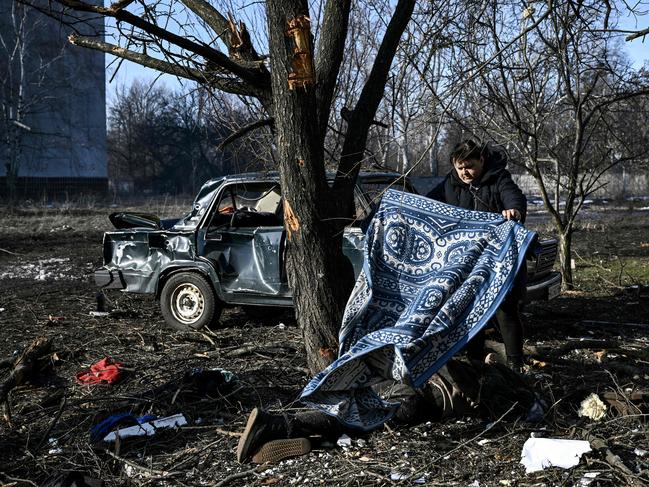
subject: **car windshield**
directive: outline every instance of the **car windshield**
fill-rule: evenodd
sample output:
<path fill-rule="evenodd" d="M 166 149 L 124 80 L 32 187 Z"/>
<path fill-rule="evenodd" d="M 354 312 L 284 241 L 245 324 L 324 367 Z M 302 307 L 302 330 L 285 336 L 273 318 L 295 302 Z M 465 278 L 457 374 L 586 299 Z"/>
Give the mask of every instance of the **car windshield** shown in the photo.
<path fill-rule="evenodd" d="M 222 179 L 210 180 L 202 186 L 193 202 L 191 211 L 179 220 L 172 228 L 179 230 L 183 230 L 196 228 L 201 219 L 208 209 L 209 205 L 218 189 L 226 178 L 220 178 Z"/>

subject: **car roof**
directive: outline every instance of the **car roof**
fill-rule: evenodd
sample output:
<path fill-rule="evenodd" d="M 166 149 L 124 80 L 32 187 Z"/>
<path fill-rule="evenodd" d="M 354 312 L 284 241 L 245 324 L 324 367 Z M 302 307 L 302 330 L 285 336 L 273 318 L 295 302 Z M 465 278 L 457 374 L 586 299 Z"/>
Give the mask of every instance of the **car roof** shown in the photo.
<path fill-rule="evenodd" d="M 229 182 L 244 181 L 275 181 L 279 182 L 279 171 L 261 171 L 259 172 L 250 172 L 233 174 L 211 179 L 204 184 L 227 181 Z M 393 179 L 403 177 L 403 174 L 391 171 L 362 171 L 358 174 L 360 179 L 375 180 L 379 180 L 385 178 Z M 327 179 L 332 180 L 335 176 L 335 172 L 327 172 Z"/>

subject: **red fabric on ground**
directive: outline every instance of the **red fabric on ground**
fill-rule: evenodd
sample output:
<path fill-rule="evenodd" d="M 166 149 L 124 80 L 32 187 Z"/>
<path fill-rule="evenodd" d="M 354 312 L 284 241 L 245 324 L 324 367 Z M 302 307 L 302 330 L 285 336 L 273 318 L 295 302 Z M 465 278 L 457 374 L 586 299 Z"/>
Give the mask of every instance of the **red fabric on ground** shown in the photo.
<path fill-rule="evenodd" d="M 83 371 L 76 374 L 76 378 L 79 383 L 91 385 L 101 383 L 112 384 L 118 382 L 121 378 L 121 373 L 120 369 L 123 368 L 123 364 L 118 362 L 113 362 L 112 358 L 106 357 L 90 366 L 89 371 Z"/>

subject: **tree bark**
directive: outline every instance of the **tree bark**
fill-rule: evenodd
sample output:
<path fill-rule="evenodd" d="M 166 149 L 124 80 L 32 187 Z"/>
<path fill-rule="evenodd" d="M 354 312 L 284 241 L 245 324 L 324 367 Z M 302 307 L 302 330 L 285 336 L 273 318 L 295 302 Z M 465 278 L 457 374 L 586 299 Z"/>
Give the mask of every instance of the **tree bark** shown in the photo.
<path fill-rule="evenodd" d="M 573 289 L 574 285 L 572 267 L 571 249 L 572 241 L 572 229 L 565 229 L 565 231 L 559 234 L 559 251 L 560 269 L 562 276 L 564 289 Z"/>
<path fill-rule="evenodd" d="M 285 35 L 288 21 L 301 15 L 308 16 L 308 6 L 306 0 L 271 0 L 266 3 L 270 43 L 273 102 L 280 177 L 284 200 L 287 231 L 287 272 L 298 320 L 304 337 L 309 369 L 313 373 L 320 371 L 336 357 L 338 345 L 338 331 L 346 299 L 351 289 L 352 279 L 349 272 L 341 272 L 341 266 L 346 260 L 342 252 L 342 236 L 344 225 L 336 216 L 336 205 L 333 203 L 324 168 L 324 151 L 318 118 L 315 83 L 289 90 L 288 78 L 294 53 L 294 41 Z M 313 45 L 309 53 L 313 58 Z"/>

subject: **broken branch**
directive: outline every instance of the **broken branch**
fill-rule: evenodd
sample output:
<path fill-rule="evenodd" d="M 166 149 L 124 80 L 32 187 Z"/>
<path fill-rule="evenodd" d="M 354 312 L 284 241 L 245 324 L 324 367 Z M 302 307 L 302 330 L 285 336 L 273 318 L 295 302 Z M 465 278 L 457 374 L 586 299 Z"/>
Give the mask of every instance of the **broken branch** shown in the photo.
<path fill-rule="evenodd" d="M 47 338 L 42 337 L 34 340 L 23 352 L 13 365 L 13 369 L 4 383 L 0 384 L 0 403 L 5 402 L 10 391 L 17 386 L 21 385 L 27 381 L 34 371 L 38 359 L 43 355 L 49 352 L 51 345 L 51 340 Z"/>

